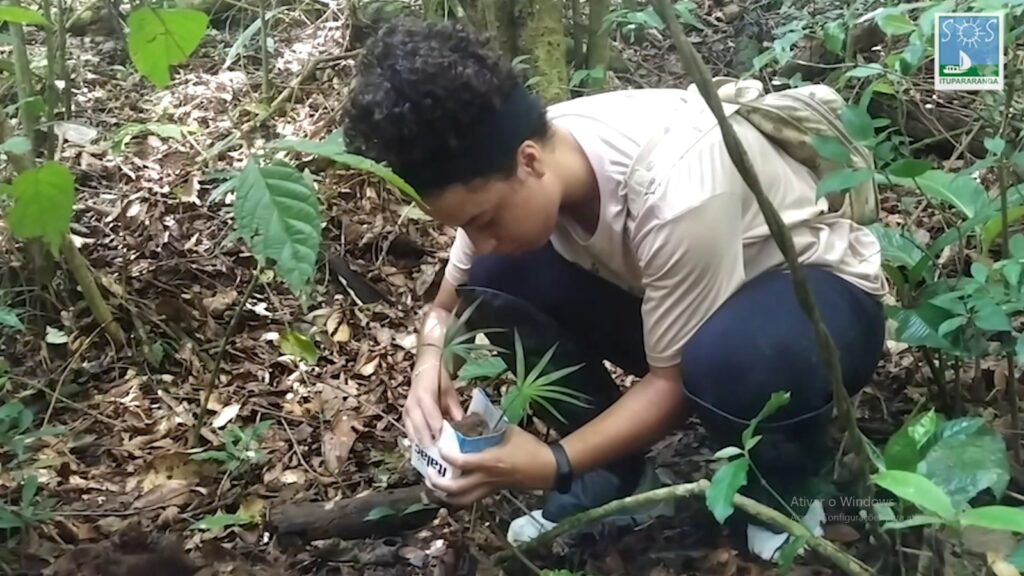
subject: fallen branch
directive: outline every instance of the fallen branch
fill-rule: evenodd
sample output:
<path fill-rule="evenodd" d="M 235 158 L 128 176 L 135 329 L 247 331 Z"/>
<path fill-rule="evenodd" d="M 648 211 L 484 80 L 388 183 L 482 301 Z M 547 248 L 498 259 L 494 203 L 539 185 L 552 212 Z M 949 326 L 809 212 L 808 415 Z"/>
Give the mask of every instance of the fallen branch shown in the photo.
<path fill-rule="evenodd" d="M 426 501 L 435 502 L 435 498 L 422 486 L 414 486 L 327 502 L 289 503 L 273 508 L 269 516 L 270 530 L 280 536 L 290 536 L 306 542 L 333 538 L 352 539 L 376 538 L 397 535 L 405 531 L 419 528 L 429 523 L 437 515 L 438 507 L 432 506 L 404 513 L 409 507 Z M 368 521 L 367 517 L 376 508 L 388 508 L 394 512 Z"/>
<path fill-rule="evenodd" d="M 648 507 L 658 503 L 692 497 L 703 497 L 711 486 L 709 480 L 703 479 L 696 482 L 675 485 L 646 492 L 615 501 L 568 518 L 549 531 L 543 533 L 536 538 L 518 547 L 518 552 L 525 552 L 551 542 L 560 536 L 591 523 L 638 508 Z M 765 505 L 737 493 L 733 498 L 734 506 L 767 524 L 777 527 L 798 538 L 807 537 L 807 546 L 829 560 L 843 572 L 852 576 L 868 576 L 874 572 L 866 565 L 848 554 L 829 541 L 815 536 L 802 524 Z M 495 555 L 495 563 L 502 564 L 512 559 L 515 555 L 511 550 Z"/>

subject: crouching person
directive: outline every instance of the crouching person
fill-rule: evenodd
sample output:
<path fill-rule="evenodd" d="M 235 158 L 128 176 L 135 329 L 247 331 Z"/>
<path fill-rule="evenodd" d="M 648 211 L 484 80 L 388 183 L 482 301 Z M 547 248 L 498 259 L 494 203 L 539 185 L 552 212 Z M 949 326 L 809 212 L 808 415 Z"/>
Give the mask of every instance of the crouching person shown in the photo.
<path fill-rule="evenodd" d="M 548 443 L 515 426 L 501 445 L 474 455 L 443 455 L 463 472 L 457 479 L 431 481 L 455 505 L 467 505 L 502 489 L 545 490 L 545 507 L 512 523 L 510 538 L 527 540 L 572 515 L 657 486 L 645 451 L 696 414 L 718 446 L 740 444 L 740 433 L 776 391 L 790 391 L 791 401 L 759 427 L 764 437 L 753 452 L 755 462 L 776 492 L 794 497 L 832 458 L 825 440 L 832 407 L 831 381 L 820 357 L 814 331 L 796 301 L 792 279 L 754 198 L 728 155 L 718 124 L 705 102 L 693 93 L 669 88 L 613 91 L 543 106 L 516 77 L 511 67 L 479 38 L 457 24 L 404 21 L 386 26 L 365 50 L 347 105 L 345 133 L 351 149 L 390 166 L 419 192 L 431 217 L 458 230 L 442 284 L 421 329 L 421 345 L 404 409 L 405 427 L 415 441 L 430 445 L 445 418 L 463 417 L 449 374 L 439 376 L 437 347 L 454 312 L 476 301 L 470 327 L 503 328 L 491 341 L 511 352 L 505 363 L 514 367 L 513 334 L 519 332 L 530 367 L 557 343 L 551 369 L 584 364 L 558 383 L 588 396 L 588 407 L 552 401 L 560 419 L 540 407 L 539 415 L 560 437 Z M 814 176 L 738 115 L 730 118 L 766 191 L 789 229 L 817 306 L 840 355 L 844 381 L 851 395 L 868 383 L 883 351 L 883 313 L 880 298 L 886 291 L 877 241 L 867 229 L 828 211 L 826 202 L 816 200 Z M 768 559 L 784 541 L 737 512 L 739 543 Z M 622 393 L 602 364 L 605 360 L 641 378 Z M 752 478 L 742 492 L 778 509 L 780 505 Z"/>

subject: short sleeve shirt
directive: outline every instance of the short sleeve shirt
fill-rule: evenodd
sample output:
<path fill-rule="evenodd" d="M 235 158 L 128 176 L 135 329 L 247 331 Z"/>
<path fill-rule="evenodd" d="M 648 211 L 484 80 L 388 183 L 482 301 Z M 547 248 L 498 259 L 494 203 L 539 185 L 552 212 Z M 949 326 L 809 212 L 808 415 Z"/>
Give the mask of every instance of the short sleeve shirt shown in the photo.
<path fill-rule="evenodd" d="M 646 359 L 652 368 L 678 364 L 682 349 L 695 332 L 744 282 L 769 269 L 786 265 L 774 242 L 755 199 L 730 159 L 714 116 L 697 92 L 667 89 L 644 89 L 603 93 L 562 102 L 549 108 L 550 121 L 570 132 L 584 150 L 597 177 L 601 207 L 597 229 L 589 235 L 569 220 L 560 220 L 550 240 L 561 256 L 641 297 Z M 827 202 L 816 199 L 816 179 L 810 171 L 776 147 L 750 124 L 733 114 L 730 121 L 739 136 L 767 194 L 790 229 L 801 264 L 825 266 L 864 291 L 879 296 L 887 291 L 877 239 L 866 228 L 827 212 Z M 445 276 L 456 286 L 466 281 L 475 251 L 467 235 L 458 229 Z M 657 146 L 644 150 L 647 143 L 657 136 Z"/>

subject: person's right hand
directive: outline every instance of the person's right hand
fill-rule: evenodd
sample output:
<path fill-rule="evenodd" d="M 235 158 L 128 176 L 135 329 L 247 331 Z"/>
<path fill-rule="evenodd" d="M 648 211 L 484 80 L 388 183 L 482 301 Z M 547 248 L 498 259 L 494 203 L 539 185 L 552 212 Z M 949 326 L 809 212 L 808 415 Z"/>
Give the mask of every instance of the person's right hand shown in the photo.
<path fill-rule="evenodd" d="M 421 446 L 433 445 L 439 435 L 444 417 L 457 421 L 463 417 L 464 413 L 450 377 L 445 369 L 441 368 L 438 360 L 430 360 L 414 368 L 410 390 L 403 409 L 403 421 L 408 437 Z"/>

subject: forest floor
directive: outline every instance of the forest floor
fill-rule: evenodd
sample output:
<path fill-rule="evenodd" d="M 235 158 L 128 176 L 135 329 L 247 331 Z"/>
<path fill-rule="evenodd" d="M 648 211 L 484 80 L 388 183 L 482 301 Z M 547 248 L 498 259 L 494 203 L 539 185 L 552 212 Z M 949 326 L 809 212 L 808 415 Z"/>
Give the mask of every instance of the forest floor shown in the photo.
<path fill-rule="evenodd" d="M 225 172 L 241 168 L 251 149 L 278 137 L 323 138 L 339 125 L 339 109 L 357 52 L 347 15 L 337 10 L 309 21 L 296 9 L 283 11 L 275 21 L 272 77 L 282 86 L 295 85 L 289 101 L 247 139 L 219 154 L 215 146 L 266 109 L 259 99 L 259 55 L 254 41 L 237 55 L 227 56 L 246 22 L 215 30 L 166 90 L 157 90 L 133 72 L 117 37 L 75 37 L 68 43 L 74 68 L 76 120 L 98 132 L 68 130 L 59 157 L 75 170 L 78 194 L 72 232 L 126 326 L 146 333 L 130 350 L 117 354 L 81 304 L 62 273 L 45 298 L 61 315 L 63 326 L 26 319 L 27 333 L 3 340 L 4 354 L 10 365 L 7 393 L 34 409 L 38 425 L 64 428 L 36 444 L 32 462 L 44 497 L 53 499 L 53 520 L 30 529 L 1 559 L 18 574 L 184 574 L 189 562 L 202 574 L 488 574 L 488 557 L 507 548 L 502 541 L 508 522 L 537 499 L 504 494 L 470 510 L 440 512 L 432 521 L 399 537 L 283 544 L 258 520 L 283 503 L 343 498 L 419 484 L 404 444 L 400 413 L 412 363 L 418 313 L 438 283 L 452 234 L 413 211 L 377 179 L 310 160 L 304 166 L 318 182 L 326 222 L 324 250 L 330 262 L 317 271 L 317 290 L 304 306 L 278 282 L 259 282 L 229 343 L 203 435 L 208 450 L 222 450 L 227 430 L 236 424 L 245 441 L 260 422 L 271 424 L 230 475 L 218 460 L 196 460 L 190 442 L 202 391 L 235 306 L 257 268 L 254 259 L 231 235 L 230 205 L 216 193 Z M 545 563 L 602 575 L 767 574 L 773 566 L 738 557 L 730 540 L 698 500 L 680 506 L 676 516 L 624 533 L 602 536 Z M 928 396 L 914 357 L 896 347 L 879 366 L 874 381 L 859 398 L 858 415 L 866 433 L 881 442 Z M 667 38 L 645 33 L 621 48 L 627 70 L 615 76 L 622 86 L 683 86 L 685 80 Z M 722 7 L 704 1 L 706 30 L 693 33 L 714 74 L 729 72 L 737 53 L 736 32 L 779 25 L 752 8 L 725 26 Z M 677 483 L 711 477 L 715 468 L 696 419 L 653 450 L 664 480 Z M 291 330 L 311 335 L 319 352 L 313 362 L 282 352 L 282 336 Z M 358 306 L 339 277 L 360 274 L 385 297 L 376 303 Z M 16 287 L 27 270 L 14 244 L 5 244 L 0 255 L 6 288 Z M 848 545 L 862 538 L 854 527 L 830 526 L 828 537 Z M 797 574 L 833 573 L 828 563 L 810 558 Z M 10 492 L 16 482 L 6 468 L 0 475 L 0 492 Z M 925 230 L 931 213 L 919 211 Z"/>

